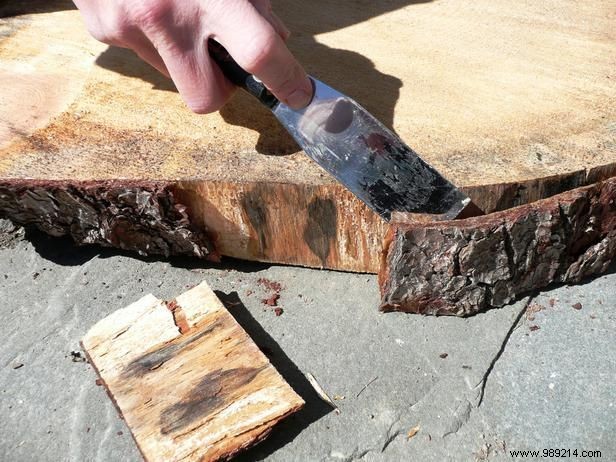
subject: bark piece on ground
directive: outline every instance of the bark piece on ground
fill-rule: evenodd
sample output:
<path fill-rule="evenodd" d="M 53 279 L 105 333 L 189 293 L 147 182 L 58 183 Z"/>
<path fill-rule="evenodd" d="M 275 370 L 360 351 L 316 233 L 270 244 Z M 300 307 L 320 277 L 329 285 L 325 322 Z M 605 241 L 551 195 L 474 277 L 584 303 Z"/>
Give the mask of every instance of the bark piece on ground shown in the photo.
<path fill-rule="evenodd" d="M 422 223 L 409 221 L 392 223 L 388 231 L 380 276 L 380 284 L 382 297 L 381 309 L 385 311 L 395 310 L 426 314 L 469 315 L 489 308 L 502 306 L 519 296 L 554 282 L 577 283 L 589 276 L 604 273 L 616 256 L 616 177 L 603 182 L 569 191 L 534 203 L 479 217 L 441 222 Z"/>
<path fill-rule="evenodd" d="M 175 196 L 173 187 L 163 182 L 141 182 L 119 181 L 84 182 L 17 180 L 2 180 L 0 184 L 0 213 L 16 223 L 35 226 L 42 231 L 54 236 L 69 235 L 77 244 L 97 244 L 135 251 L 143 255 L 188 255 L 217 260 L 218 256 L 209 238 L 192 224 L 185 205 L 179 202 Z"/>

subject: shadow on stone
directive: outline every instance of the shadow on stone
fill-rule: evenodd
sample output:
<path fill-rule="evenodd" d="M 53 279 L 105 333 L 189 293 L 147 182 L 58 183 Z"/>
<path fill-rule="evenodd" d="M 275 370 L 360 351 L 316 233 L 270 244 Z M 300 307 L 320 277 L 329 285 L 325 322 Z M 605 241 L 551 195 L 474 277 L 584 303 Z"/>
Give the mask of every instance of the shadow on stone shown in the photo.
<path fill-rule="evenodd" d="M 331 412 L 332 408 L 323 402 L 303 374 L 274 340 L 254 318 L 242 302 L 237 292 L 226 293 L 219 291 L 214 291 L 236 320 L 248 334 L 292 388 L 303 398 L 306 404 L 301 410 L 284 420 L 274 428 L 271 434 L 265 441 L 243 453 L 234 460 L 247 462 L 264 458 L 273 453 L 293 440 L 297 435 L 311 424 Z"/>

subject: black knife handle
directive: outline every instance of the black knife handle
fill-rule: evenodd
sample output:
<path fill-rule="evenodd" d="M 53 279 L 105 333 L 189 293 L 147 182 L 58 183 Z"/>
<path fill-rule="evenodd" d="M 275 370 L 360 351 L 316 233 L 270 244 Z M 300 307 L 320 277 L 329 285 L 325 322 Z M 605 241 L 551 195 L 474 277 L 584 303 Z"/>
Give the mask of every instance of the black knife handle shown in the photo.
<path fill-rule="evenodd" d="M 208 50 L 211 57 L 218 65 L 227 79 L 237 86 L 243 89 L 255 97 L 266 106 L 271 109 L 275 107 L 279 101 L 263 84 L 260 80 L 243 69 L 236 63 L 225 48 L 219 43 L 212 39 L 208 39 Z"/>

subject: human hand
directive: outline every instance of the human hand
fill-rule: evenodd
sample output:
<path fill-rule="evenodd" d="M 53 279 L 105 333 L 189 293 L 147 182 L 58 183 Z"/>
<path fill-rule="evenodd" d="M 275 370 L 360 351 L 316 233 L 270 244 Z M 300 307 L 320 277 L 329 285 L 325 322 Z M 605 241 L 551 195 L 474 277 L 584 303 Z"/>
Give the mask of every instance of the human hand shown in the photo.
<path fill-rule="evenodd" d="M 304 70 L 285 45 L 290 32 L 273 12 L 269 0 L 73 0 L 82 13 L 89 32 L 99 41 L 112 45 L 132 49 L 144 60 L 173 80 L 180 94 L 190 109 L 197 113 L 207 113 L 219 110 L 229 98 L 235 89 L 209 55 L 207 43 L 210 37 L 222 44 L 241 67 L 258 78 L 282 102 L 294 108 L 300 108 L 309 104 L 312 94 L 312 85 Z"/>

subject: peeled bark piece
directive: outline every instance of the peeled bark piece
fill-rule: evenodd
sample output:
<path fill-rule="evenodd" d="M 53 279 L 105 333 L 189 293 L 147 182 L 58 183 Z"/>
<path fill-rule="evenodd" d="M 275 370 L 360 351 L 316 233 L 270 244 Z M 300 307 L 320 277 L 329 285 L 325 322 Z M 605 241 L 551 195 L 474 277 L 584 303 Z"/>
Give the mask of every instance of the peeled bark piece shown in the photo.
<path fill-rule="evenodd" d="M 489 308 L 503 306 L 523 294 L 546 286 L 553 282 L 577 283 L 586 277 L 604 272 L 616 257 L 616 177 L 603 182 L 570 191 L 530 204 L 480 217 L 442 222 L 422 223 L 400 222 L 390 224 L 386 241 L 380 277 L 383 311 L 404 311 L 425 314 L 466 316 Z"/>
<path fill-rule="evenodd" d="M 193 229 L 185 206 L 177 201 L 172 188 L 166 183 L 109 181 L 95 182 L 72 182 L 65 181 L 47 182 L 28 180 L 8 180 L 0 182 L 0 215 L 8 217 L 15 222 L 24 225 L 34 225 L 39 229 L 54 236 L 70 235 L 78 244 L 97 244 L 135 251 L 143 255 L 188 255 L 216 259 L 214 248 L 205 235 Z"/>

